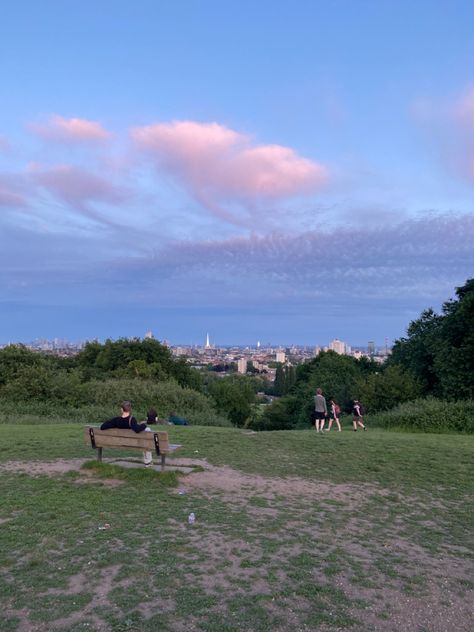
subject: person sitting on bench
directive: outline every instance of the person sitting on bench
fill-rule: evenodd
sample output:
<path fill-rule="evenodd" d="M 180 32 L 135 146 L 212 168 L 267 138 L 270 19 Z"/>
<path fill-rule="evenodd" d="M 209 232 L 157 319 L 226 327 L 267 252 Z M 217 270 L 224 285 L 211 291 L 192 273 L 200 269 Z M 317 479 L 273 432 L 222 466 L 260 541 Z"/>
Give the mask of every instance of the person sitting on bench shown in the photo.
<path fill-rule="evenodd" d="M 145 431 L 147 427 L 147 423 L 138 423 L 135 417 L 132 416 L 131 409 L 131 405 L 129 401 L 124 401 L 121 405 L 122 414 L 109 420 L 104 422 L 100 427 L 101 430 L 105 430 L 113 428 L 126 429 L 131 429 L 137 433 Z"/>
<path fill-rule="evenodd" d="M 121 405 L 122 413 L 120 417 L 115 417 L 103 423 L 99 429 L 104 430 L 115 428 L 124 429 L 132 429 L 136 434 L 144 431 L 152 432 L 150 428 L 148 428 L 147 422 L 138 423 L 135 417 L 132 416 L 131 411 L 131 405 L 129 401 L 124 401 Z M 143 451 L 144 463 L 146 467 L 151 467 L 153 463 L 152 458 L 152 452 L 145 450 Z"/>

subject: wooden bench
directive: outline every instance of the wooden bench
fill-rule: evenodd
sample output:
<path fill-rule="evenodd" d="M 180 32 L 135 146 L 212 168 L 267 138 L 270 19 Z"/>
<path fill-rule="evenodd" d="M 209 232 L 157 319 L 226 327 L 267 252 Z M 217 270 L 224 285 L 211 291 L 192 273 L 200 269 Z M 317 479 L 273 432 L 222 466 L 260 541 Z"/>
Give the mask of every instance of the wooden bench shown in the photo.
<path fill-rule="evenodd" d="M 98 450 L 97 455 L 98 460 L 101 461 L 103 448 L 116 448 L 153 451 L 161 458 L 161 471 L 165 469 L 166 456 L 182 446 L 176 444 L 169 444 L 168 432 L 164 431 L 149 432 L 145 431 L 137 433 L 130 429 L 123 429 L 113 428 L 105 430 L 101 430 L 99 426 L 86 426 L 84 429 L 84 436 L 86 443 L 91 445 L 91 447 Z"/>

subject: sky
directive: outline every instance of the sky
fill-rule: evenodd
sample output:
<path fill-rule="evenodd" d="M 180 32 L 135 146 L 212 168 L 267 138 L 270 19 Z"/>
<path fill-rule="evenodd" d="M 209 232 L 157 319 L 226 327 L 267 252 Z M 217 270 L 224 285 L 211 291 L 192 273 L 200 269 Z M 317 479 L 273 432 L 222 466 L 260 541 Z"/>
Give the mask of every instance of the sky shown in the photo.
<path fill-rule="evenodd" d="M 59 337 L 74 340 L 143 336 L 148 330 L 173 344 L 204 344 L 207 332 L 215 344 L 326 344 L 335 337 L 360 346 L 372 340 L 381 345 L 403 336 L 410 321 L 428 306 L 438 310 L 474 272 L 474 3 L 468 1 L 314 0 L 169 0 L 11 0 L 3 4 L 0 29 L 0 343 Z"/>

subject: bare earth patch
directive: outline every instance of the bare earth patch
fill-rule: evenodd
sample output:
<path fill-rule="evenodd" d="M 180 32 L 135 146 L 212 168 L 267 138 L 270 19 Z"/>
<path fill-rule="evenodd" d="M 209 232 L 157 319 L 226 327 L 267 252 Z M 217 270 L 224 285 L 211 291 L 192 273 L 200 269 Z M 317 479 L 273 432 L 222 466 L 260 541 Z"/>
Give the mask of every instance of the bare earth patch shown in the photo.
<path fill-rule="evenodd" d="M 321 623 L 309 628 L 304 622 L 304 615 L 318 609 L 310 596 L 303 596 L 295 568 L 311 584 L 331 593 L 338 591 L 351 601 L 348 612 L 358 623 L 346 628 L 355 632 L 470 632 L 474 613 L 472 594 L 467 583 L 474 573 L 468 550 L 442 543 L 433 551 L 404 528 L 410 527 L 447 532 L 450 523 L 416 517 L 420 509 L 446 509 L 444 502 L 427 494 L 421 499 L 398 495 L 376 484 L 336 484 L 293 477 L 284 479 L 247 474 L 226 466 L 214 466 L 201 459 L 176 458 L 171 461 L 174 465 L 201 466 L 205 470 L 180 477 L 180 488 L 174 492 L 223 501 L 231 512 L 244 512 L 251 518 L 238 535 L 198 516 L 195 528 L 175 519 L 167 519 L 167 526 L 175 539 L 181 538 L 185 545 L 175 552 L 174 568 L 184 583 L 217 600 L 213 611 L 226 617 L 226 599 L 238 597 L 252 601 L 263 595 L 268 598 L 264 607 L 286 621 L 283 625 L 273 627 L 274 632 L 303 630 L 319 632 L 342 629 L 335 624 Z M 108 631 L 111 625 L 97 613 L 104 609 L 118 618 L 128 615 L 113 600 L 113 591 L 130 589 L 131 579 L 120 579 L 121 565 L 104 567 L 94 576 L 86 565 L 82 572 L 71 576 L 65 589 L 51 588 L 37 597 L 92 594 L 92 599 L 84 608 L 47 624 L 31 624 L 29 609 L 5 609 L 5 615 L 19 618 L 19 632 L 45 632 L 51 630 L 66 630 L 87 620 L 94 631 Z M 95 478 L 92 471 L 80 470 L 85 459 L 62 459 L 49 462 L 11 462 L 0 465 L 2 471 L 52 476 L 72 471 L 80 471 L 79 483 L 98 483 L 114 486 L 124 483 L 117 480 Z M 147 594 L 137 608 L 145 621 L 160 613 L 176 613 L 172 629 L 187 632 L 202 629 L 200 619 L 190 616 L 184 621 L 175 610 L 174 593 L 155 593 L 151 600 Z M 282 520 L 276 530 L 266 529 L 272 520 Z M 147 560 L 146 541 L 139 557 Z M 399 512 L 391 516 L 394 504 Z M 334 602 L 334 615 L 339 607 Z"/>
<path fill-rule="evenodd" d="M 0 471 L 3 471 L 19 473 L 24 473 L 32 475 L 48 475 L 63 474 L 70 471 L 79 470 L 83 464 L 87 459 L 60 459 L 48 462 L 32 461 L 28 462 L 20 461 L 11 461 L 1 464 L 0 465 Z"/>

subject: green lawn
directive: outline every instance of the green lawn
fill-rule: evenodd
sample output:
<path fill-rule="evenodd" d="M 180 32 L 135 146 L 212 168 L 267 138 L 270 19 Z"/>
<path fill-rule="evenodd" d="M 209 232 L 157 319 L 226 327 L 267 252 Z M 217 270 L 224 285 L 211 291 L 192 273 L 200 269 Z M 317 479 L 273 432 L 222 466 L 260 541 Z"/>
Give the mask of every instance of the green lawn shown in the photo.
<path fill-rule="evenodd" d="M 470 630 L 473 592 L 473 488 L 474 436 L 395 433 L 381 431 L 329 433 L 319 436 L 314 431 L 254 433 L 231 429 L 196 427 L 170 429 L 171 441 L 184 445 L 178 456 L 207 461 L 213 468 L 182 477 L 142 470 L 125 471 L 109 465 L 46 475 L 10 463 L 96 457 L 83 440 L 81 427 L 74 425 L 0 425 L 0 597 L 3 614 L 2 630 L 148 630 L 216 631 L 251 630 L 415 630 Z M 194 526 L 186 522 L 190 510 L 197 514 Z M 118 451 L 104 451 L 104 456 L 117 457 Z"/>

